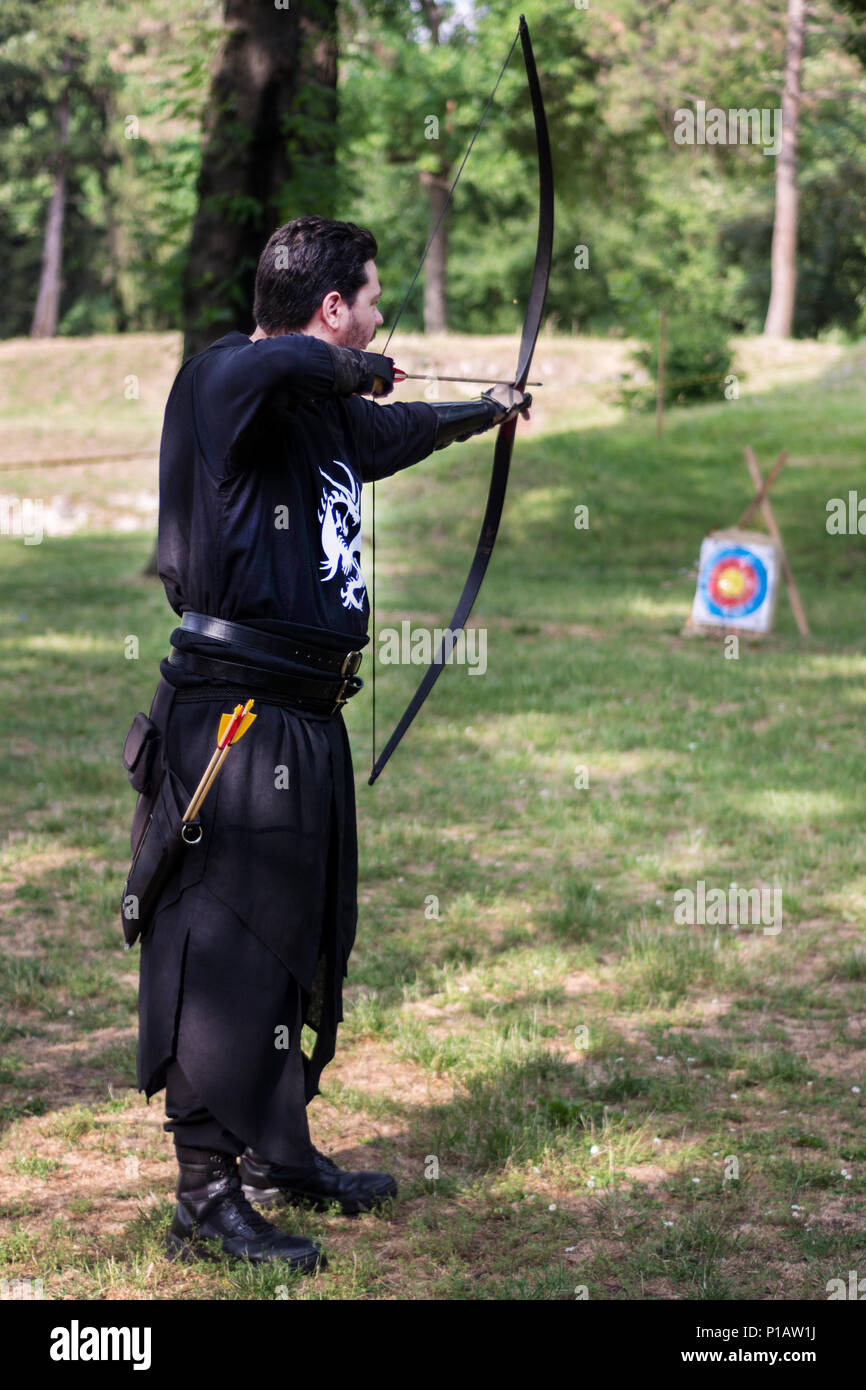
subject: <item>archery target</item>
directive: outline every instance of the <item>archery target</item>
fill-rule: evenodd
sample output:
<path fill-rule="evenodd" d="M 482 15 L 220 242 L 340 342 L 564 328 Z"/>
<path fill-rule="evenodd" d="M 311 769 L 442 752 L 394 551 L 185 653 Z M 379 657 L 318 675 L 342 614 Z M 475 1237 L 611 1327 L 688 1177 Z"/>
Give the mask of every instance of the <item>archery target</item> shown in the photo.
<path fill-rule="evenodd" d="M 778 570 L 776 548 L 768 538 L 761 535 L 756 539 L 744 533 L 718 533 L 704 538 L 701 548 L 697 586 L 692 609 L 692 621 L 694 625 L 743 629 L 761 632 L 769 631 L 772 625 Z"/>

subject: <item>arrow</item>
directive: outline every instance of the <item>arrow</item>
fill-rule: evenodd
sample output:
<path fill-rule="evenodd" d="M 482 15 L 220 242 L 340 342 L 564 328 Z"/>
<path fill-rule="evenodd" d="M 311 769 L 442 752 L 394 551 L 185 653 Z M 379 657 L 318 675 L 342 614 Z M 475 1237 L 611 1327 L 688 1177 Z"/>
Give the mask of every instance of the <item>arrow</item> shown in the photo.
<path fill-rule="evenodd" d="M 435 372 L 424 375 L 415 375 L 404 372 L 396 367 L 394 373 L 394 383 L 398 384 L 406 380 L 426 381 L 431 380 L 472 384 L 479 384 L 513 386 L 513 382 L 504 381 L 486 378 L 473 378 L 449 376 L 442 376 Z M 543 386 L 542 382 L 527 382 L 526 386 Z"/>
<path fill-rule="evenodd" d="M 231 715 L 225 714 L 221 717 L 216 748 L 183 817 L 183 822 L 191 821 L 196 815 L 204 799 L 211 787 L 232 745 L 240 739 L 257 716 L 250 713 L 254 700 L 250 699 L 245 706 L 238 704 Z"/>

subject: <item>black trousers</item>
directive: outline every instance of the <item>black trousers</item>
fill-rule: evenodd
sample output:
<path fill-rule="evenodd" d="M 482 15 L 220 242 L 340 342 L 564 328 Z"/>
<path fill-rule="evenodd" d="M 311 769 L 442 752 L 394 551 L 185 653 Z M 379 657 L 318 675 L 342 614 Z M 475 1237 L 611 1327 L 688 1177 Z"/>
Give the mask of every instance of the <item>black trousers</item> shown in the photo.
<path fill-rule="evenodd" d="M 171 1071 L 168 1118 L 171 1133 L 189 1147 L 210 1147 L 217 1136 L 229 1152 L 248 1145 L 273 1164 L 309 1168 L 314 1161 L 304 1106 L 318 1091 L 321 1071 L 334 1054 L 345 977 L 357 919 L 357 850 L 353 777 L 348 739 L 342 719 L 309 720 L 262 698 L 255 723 L 229 757 L 200 811 L 204 835 L 167 888 L 140 945 L 138 1084 L 148 1097 L 163 1088 Z M 221 714 L 232 709 L 233 695 L 179 691 L 165 727 L 167 762 L 191 796 L 212 753 Z M 301 1050 L 301 1020 L 316 1040 L 309 1057 Z M 172 1064 L 177 1062 L 187 1083 L 185 1088 Z"/>
<path fill-rule="evenodd" d="M 165 1097 L 165 1109 L 169 1120 L 163 1128 L 174 1135 L 175 1144 L 193 1148 L 240 1156 L 245 1148 L 243 1141 L 222 1125 L 201 1102 L 177 1060 L 175 1058 L 166 1069 Z"/>
<path fill-rule="evenodd" d="M 240 1156 L 247 1146 L 245 1140 L 226 1128 L 201 1100 L 178 1060 L 174 1057 L 165 1070 L 165 1110 L 168 1118 L 163 1129 L 173 1134 L 176 1145 Z M 305 1076 L 300 1042 L 301 1034 L 301 994 L 296 982 L 292 981 L 295 1008 L 293 1014 L 289 1014 L 285 1026 L 285 1036 L 277 1040 L 286 1044 L 286 1065 L 290 1083 L 282 1089 L 283 1107 L 282 1122 L 293 1151 L 291 1166 L 305 1169 L 313 1166 L 314 1154 L 310 1136 L 305 1099 Z"/>

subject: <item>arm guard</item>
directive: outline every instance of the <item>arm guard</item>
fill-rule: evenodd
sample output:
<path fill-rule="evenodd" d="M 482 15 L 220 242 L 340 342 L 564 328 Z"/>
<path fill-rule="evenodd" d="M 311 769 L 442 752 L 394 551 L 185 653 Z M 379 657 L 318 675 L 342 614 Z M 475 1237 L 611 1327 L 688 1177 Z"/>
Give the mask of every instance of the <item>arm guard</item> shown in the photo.
<path fill-rule="evenodd" d="M 334 391 L 336 395 L 367 394 L 386 395 L 393 391 L 393 362 L 390 358 L 358 349 L 326 344 L 334 364 Z M 375 390 L 378 382 L 383 389 Z"/>
<path fill-rule="evenodd" d="M 463 402 L 429 402 L 437 416 L 437 426 L 434 450 L 445 447 L 456 440 L 461 442 L 476 434 L 486 431 L 503 412 L 501 406 L 485 398 Z"/>

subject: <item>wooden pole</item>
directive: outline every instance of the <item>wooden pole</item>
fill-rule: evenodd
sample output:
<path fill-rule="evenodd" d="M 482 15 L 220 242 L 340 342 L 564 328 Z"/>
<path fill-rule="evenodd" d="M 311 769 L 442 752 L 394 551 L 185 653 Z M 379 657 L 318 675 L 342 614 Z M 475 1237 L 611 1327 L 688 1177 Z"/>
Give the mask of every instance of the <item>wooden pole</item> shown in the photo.
<path fill-rule="evenodd" d="M 665 347 L 664 334 L 664 325 L 665 319 L 664 308 L 660 306 L 659 311 L 658 342 L 657 389 L 656 418 L 656 439 L 661 441 L 663 430 L 664 384 L 665 372 L 664 351 Z"/>
<path fill-rule="evenodd" d="M 808 637 L 810 632 L 803 607 L 786 552 L 783 541 L 768 498 L 764 495 L 760 503 L 763 518 L 771 535 L 779 550 L 780 565 L 797 625 L 802 636 Z M 764 483 L 753 450 L 750 446 L 746 446 L 744 451 L 748 468 L 753 481 L 760 494 Z"/>
<path fill-rule="evenodd" d="M 784 449 L 779 455 L 770 472 L 764 480 L 758 492 L 743 513 L 735 525 L 739 528 L 745 528 L 758 508 L 762 504 L 787 461 L 788 453 Z"/>

